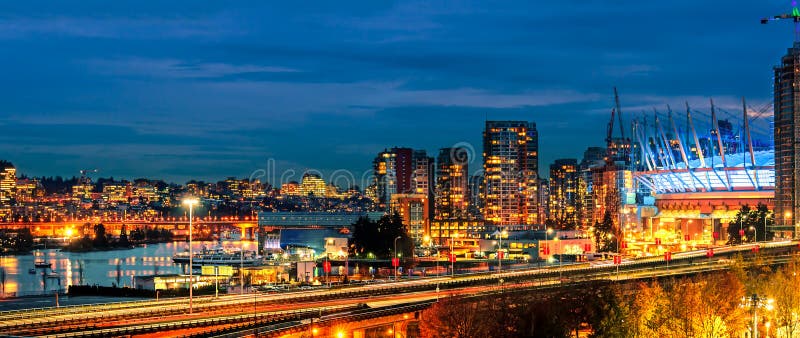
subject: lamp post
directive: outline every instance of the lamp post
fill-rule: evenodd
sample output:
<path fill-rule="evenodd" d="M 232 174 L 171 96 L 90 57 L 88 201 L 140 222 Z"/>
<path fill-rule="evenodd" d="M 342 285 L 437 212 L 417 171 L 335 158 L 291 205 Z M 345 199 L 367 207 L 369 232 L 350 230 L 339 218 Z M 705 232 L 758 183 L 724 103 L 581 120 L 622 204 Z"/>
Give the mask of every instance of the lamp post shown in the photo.
<path fill-rule="evenodd" d="M 457 232 L 456 234 L 452 234 L 450 238 L 450 244 L 449 259 L 451 263 L 451 277 L 454 277 L 454 263 L 453 244 L 454 238 L 458 237 L 458 236 Z"/>
<path fill-rule="evenodd" d="M 192 238 L 192 227 L 193 209 L 194 205 L 198 204 L 198 200 L 195 198 L 188 198 L 183 200 L 183 204 L 189 206 L 189 265 L 188 267 L 190 279 L 189 284 L 189 313 L 192 314 L 193 312 L 192 300 L 193 296 L 193 261 Z"/>
<path fill-rule="evenodd" d="M 553 229 L 551 228 L 547 228 L 545 237 L 547 248 L 548 254 L 551 249 L 549 245 L 550 243 L 549 236 L 553 231 Z M 549 261 L 549 257 L 545 260 L 548 261 Z"/>
<path fill-rule="evenodd" d="M 240 275 L 241 293 L 243 296 L 245 287 L 244 284 L 244 278 L 243 261 L 243 257 L 245 249 L 245 243 L 244 245 L 245 235 L 245 229 L 243 226 L 241 229 L 241 234 L 240 239 L 241 243 L 240 258 L 240 272 L 239 270 Z"/>
<path fill-rule="evenodd" d="M 754 242 L 757 242 L 757 229 L 753 226 L 751 226 L 750 229 L 752 229 L 754 233 Z"/>
<path fill-rule="evenodd" d="M 394 240 L 394 255 L 393 259 L 396 258 L 398 259 L 398 263 L 397 266 L 394 266 L 394 271 L 395 281 L 398 281 L 398 273 L 399 259 L 397 253 L 397 240 L 402 238 L 400 237 L 402 236 L 397 236 Z"/>
<path fill-rule="evenodd" d="M 502 271 L 502 261 L 503 257 L 502 244 L 502 238 L 508 234 L 506 230 L 503 230 L 502 232 L 498 234 L 499 239 L 498 246 L 498 254 L 497 252 L 498 260 L 498 269 L 501 273 Z"/>
<path fill-rule="evenodd" d="M 563 253 L 561 249 L 561 243 L 558 237 L 555 237 L 554 240 L 556 243 L 558 247 L 559 255 L 559 260 L 558 258 L 559 264 L 559 282 L 561 282 L 562 270 L 562 259 Z"/>

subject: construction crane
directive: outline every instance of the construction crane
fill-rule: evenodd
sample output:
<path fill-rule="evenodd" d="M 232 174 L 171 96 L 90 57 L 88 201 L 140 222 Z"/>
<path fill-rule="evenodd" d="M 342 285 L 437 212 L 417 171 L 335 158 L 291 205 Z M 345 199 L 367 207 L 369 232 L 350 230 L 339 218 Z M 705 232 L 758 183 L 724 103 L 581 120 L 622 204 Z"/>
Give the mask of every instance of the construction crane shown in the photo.
<path fill-rule="evenodd" d="M 800 42 L 800 11 L 797 6 L 797 0 L 792 0 L 792 9 L 791 13 L 785 13 L 777 15 L 771 17 L 767 17 L 761 18 L 761 24 L 766 24 L 770 21 L 785 20 L 790 19 L 794 21 L 795 43 Z"/>
<path fill-rule="evenodd" d="M 630 149 L 625 146 L 630 144 L 629 140 L 625 138 L 621 107 L 616 87 L 614 87 L 614 99 L 615 105 L 611 112 L 611 117 L 608 123 L 607 128 L 606 140 L 607 144 L 607 161 L 613 163 L 618 160 L 624 159 L 624 161 L 629 161 Z M 616 141 L 613 136 L 613 132 L 615 121 L 615 116 L 618 120 L 618 126 L 620 133 L 620 138 Z"/>
<path fill-rule="evenodd" d="M 92 173 L 96 173 L 100 170 L 96 169 L 83 169 L 79 171 L 81 175 L 79 183 L 89 183 L 88 179 L 87 174 Z"/>

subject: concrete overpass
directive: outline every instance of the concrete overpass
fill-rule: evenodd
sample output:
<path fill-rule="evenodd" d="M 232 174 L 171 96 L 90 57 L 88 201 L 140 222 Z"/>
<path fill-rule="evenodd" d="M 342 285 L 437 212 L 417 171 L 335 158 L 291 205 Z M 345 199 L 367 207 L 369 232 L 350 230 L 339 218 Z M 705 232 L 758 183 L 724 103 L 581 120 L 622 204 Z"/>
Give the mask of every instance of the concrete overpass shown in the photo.
<path fill-rule="evenodd" d="M 44 308 L 0 313 L 0 335 L 32 335 L 74 337 L 87 337 L 156 334 L 174 336 L 272 336 L 289 335 L 316 330 L 326 336 L 356 337 L 374 330 L 388 330 L 389 322 L 396 331 L 413 327 L 418 311 L 441 297 L 458 296 L 489 296 L 500 292 L 536 290 L 565 287 L 578 287 L 589 281 L 621 282 L 686 275 L 729 269 L 732 265 L 730 257 L 739 255 L 763 265 L 785 264 L 798 254 L 798 241 L 787 241 L 714 248 L 716 255 L 708 256 L 703 252 L 674 253 L 671 261 L 665 261 L 665 257 L 652 257 L 626 261 L 619 265 L 609 264 L 588 265 L 581 264 L 559 267 L 525 269 L 492 273 L 480 273 L 442 277 L 412 279 L 394 282 L 333 289 L 321 288 L 315 290 L 268 294 L 257 293 L 219 297 L 199 297 L 195 299 L 194 313 L 188 313 L 187 298 L 93 305 L 64 308 Z"/>

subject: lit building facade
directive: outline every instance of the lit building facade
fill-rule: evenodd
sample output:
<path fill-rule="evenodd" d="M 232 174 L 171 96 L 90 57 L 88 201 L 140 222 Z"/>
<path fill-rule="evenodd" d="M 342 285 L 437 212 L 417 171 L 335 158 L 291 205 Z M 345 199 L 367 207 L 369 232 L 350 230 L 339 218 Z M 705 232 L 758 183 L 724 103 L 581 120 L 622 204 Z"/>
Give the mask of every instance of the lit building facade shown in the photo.
<path fill-rule="evenodd" d="M 44 189 L 41 184 L 37 179 L 21 179 L 17 181 L 15 190 L 16 202 L 29 203 L 35 202 L 44 197 L 45 193 Z"/>
<path fill-rule="evenodd" d="M 538 135 L 535 123 L 522 121 L 486 121 L 483 137 L 484 179 L 484 200 L 483 215 L 486 222 L 499 226 L 514 225 L 532 225 L 539 223 L 539 212 L 538 189 L 539 182 L 538 171 Z"/>
<path fill-rule="evenodd" d="M 467 148 L 457 147 L 455 148 L 444 148 L 440 149 L 437 159 L 435 204 L 434 219 L 439 220 L 461 218 L 467 218 L 469 205 L 469 180 L 468 165 L 469 161 Z"/>
<path fill-rule="evenodd" d="M 549 179 L 543 178 L 539 180 L 538 198 L 541 203 L 539 203 L 539 216 L 540 218 L 539 223 L 543 223 L 550 218 L 550 206 L 548 202 L 550 199 L 550 192 Z"/>
<path fill-rule="evenodd" d="M 379 153 L 373 162 L 373 182 L 378 203 L 381 208 L 388 208 L 393 194 L 425 194 L 430 196 L 426 199 L 429 203 L 433 185 L 433 159 L 427 156 L 425 150 L 414 150 L 410 148 L 395 147 Z"/>
<path fill-rule="evenodd" d="M 298 182 L 294 181 L 289 181 L 291 182 L 283 183 L 281 186 L 280 193 L 281 195 L 290 196 L 300 196 L 300 188 L 299 190 L 300 185 Z"/>
<path fill-rule="evenodd" d="M 593 171 L 604 166 L 605 162 L 606 149 L 602 147 L 588 147 L 579 165 L 577 197 L 577 203 L 578 225 L 585 229 L 593 225 L 593 221 L 595 205 L 593 197 Z"/>
<path fill-rule="evenodd" d="M 298 189 L 299 195 L 304 196 L 322 197 L 326 197 L 327 190 L 327 186 L 325 182 L 319 175 L 311 173 L 305 173 Z"/>
<path fill-rule="evenodd" d="M 3 162 L 3 168 L 0 168 L 0 189 L 0 204 L 8 204 L 14 196 L 16 187 L 17 180 L 16 175 L 16 169 L 11 163 L 7 162 Z"/>
<path fill-rule="evenodd" d="M 774 68 L 774 132 L 775 198 L 775 223 L 793 227 L 798 224 L 797 220 L 800 215 L 800 157 L 796 145 L 800 140 L 800 109 L 798 105 L 800 86 L 800 43 L 795 42 L 794 46 L 782 57 L 780 65 Z"/>
<path fill-rule="evenodd" d="M 373 160 L 373 175 L 375 190 L 376 200 L 380 208 L 387 208 L 391 200 L 391 196 L 397 192 L 397 172 L 396 168 L 397 164 L 396 159 L 396 154 L 389 151 L 383 151 Z"/>
<path fill-rule="evenodd" d="M 434 244 L 442 246 L 447 245 L 452 238 L 478 238 L 480 233 L 485 232 L 486 228 L 483 221 L 476 219 L 451 219 L 447 220 L 430 220 L 430 236 Z"/>
<path fill-rule="evenodd" d="M 111 203 L 127 203 L 132 196 L 132 187 L 130 183 L 126 182 L 122 182 L 120 183 L 116 183 L 108 184 L 104 185 L 102 195 L 104 200 Z"/>
<path fill-rule="evenodd" d="M 576 159 L 558 159 L 550 166 L 549 191 L 549 201 L 550 219 L 556 220 L 556 224 L 563 226 L 568 225 L 577 226 L 578 184 L 578 165 Z"/>
<path fill-rule="evenodd" d="M 428 201 L 428 195 L 422 194 L 394 194 L 390 203 L 392 211 L 398 213 L 409 235 L 414 241 L 416 245 L 422 244 L 424 236 L 429 235 L 430 220 L 428 208 L 430 204 Z"/>

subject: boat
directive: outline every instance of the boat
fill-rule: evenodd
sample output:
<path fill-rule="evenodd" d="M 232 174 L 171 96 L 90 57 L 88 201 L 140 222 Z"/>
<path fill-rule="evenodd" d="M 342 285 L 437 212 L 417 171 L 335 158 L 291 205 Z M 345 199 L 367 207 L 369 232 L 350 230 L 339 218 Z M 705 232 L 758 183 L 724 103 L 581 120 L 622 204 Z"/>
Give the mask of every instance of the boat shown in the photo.
<path fill-rule="evenodd" d="M 37 268 L 50 268 L 52 265 L 52 263 L 44 261 L 45 260 L 37 260 L 34 262 L 34 266 Z"/>
<path fill-rule="evenodd" d="M 203 249 L 198 253 L 194 253 L 192 257 L 192 266 L 214 265 L 243 266 L 255 266 L 262 264 L 262 256 L 258 255 L 253 251 L 245 250 L 243 255 L 241 249 L 227 249 L 220 247 L 216 247 L 211 249 Z M 179 264 L 189 264 L 189 252 L 181 252 L 173 256 L 173 262 Z"/>
<path fill-rule="evenodd" d="M 32 268 L 28 270 L 29 274 L 36 274 L 36 269 L 34 268 Z"/>

